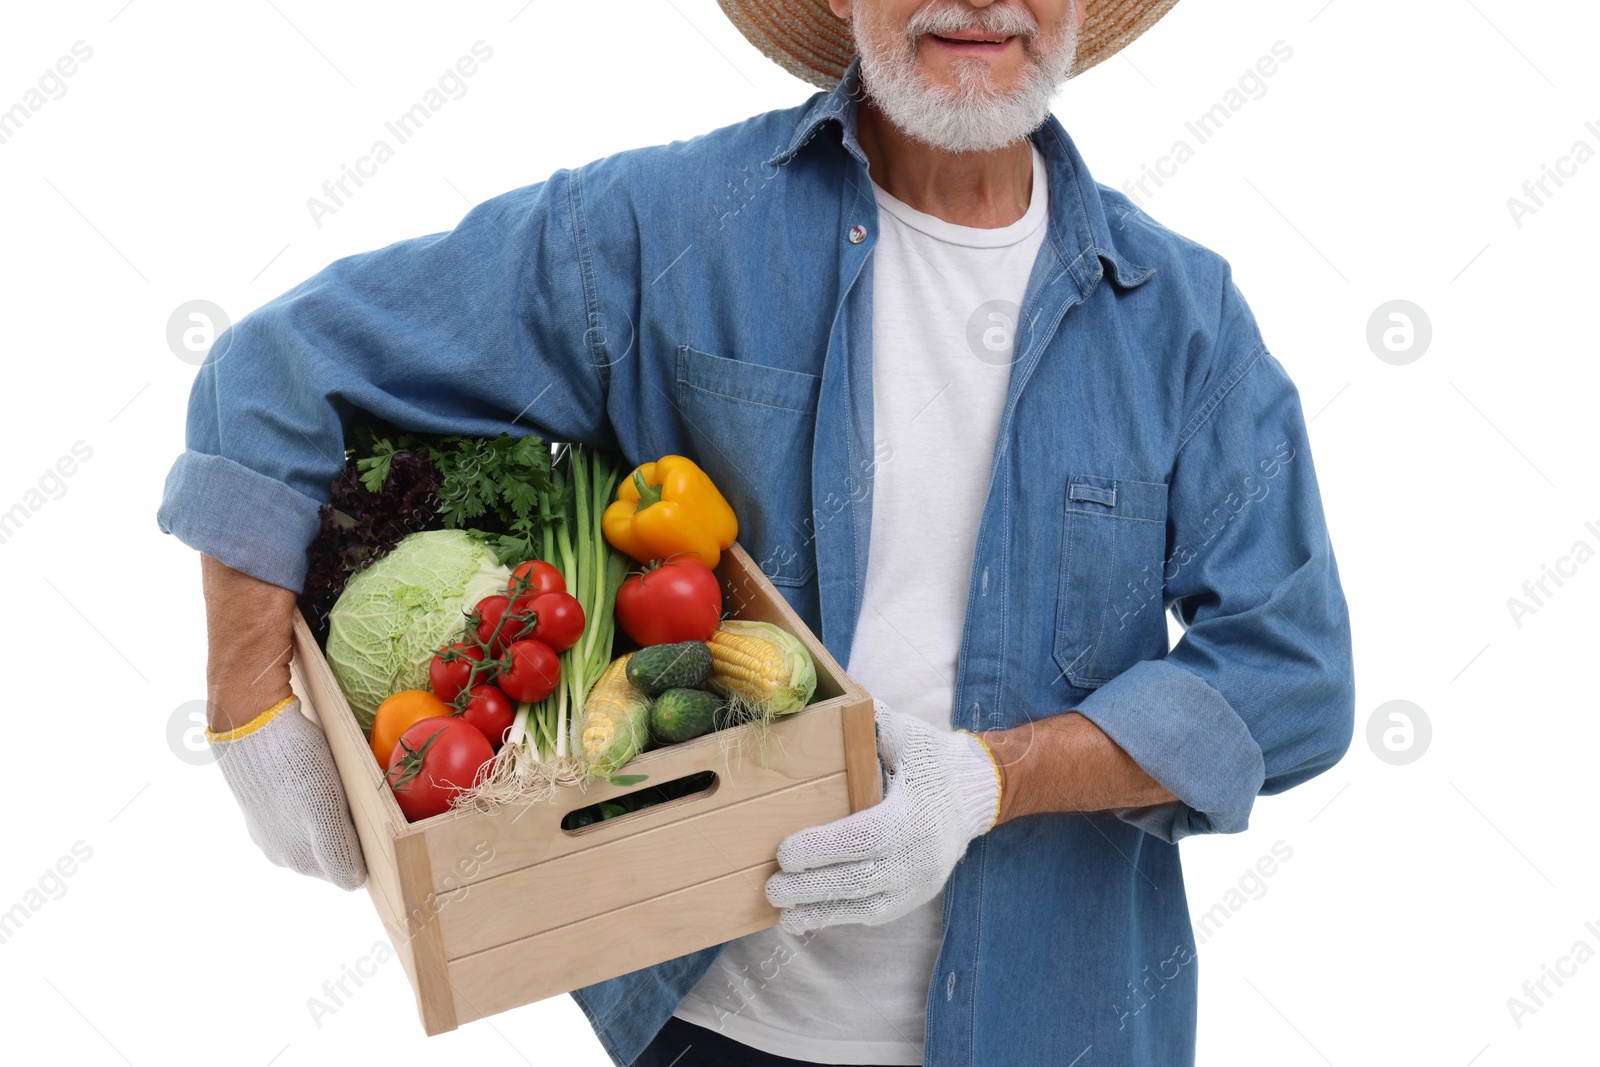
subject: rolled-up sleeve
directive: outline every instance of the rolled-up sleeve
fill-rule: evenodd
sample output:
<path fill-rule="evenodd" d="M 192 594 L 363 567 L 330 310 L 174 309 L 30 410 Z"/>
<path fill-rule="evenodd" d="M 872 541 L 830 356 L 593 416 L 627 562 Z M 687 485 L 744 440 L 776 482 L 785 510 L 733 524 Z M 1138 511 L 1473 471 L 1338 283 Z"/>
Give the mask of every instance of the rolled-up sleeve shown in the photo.
<path fill-rule="evenodd" d="M 186 448 L 171 468 L 157 516 L 159 528 L 235 569 L 298 592 L 307 570 L 305 550 L 319 529 L 318 508 L 329 500 L 331 482 L 344 465 L 345 423 L 357 411 L 418 432 L 526 435 L 610 447 L 614 436 L 606 413 L 605 331 L 594 318 L 592 262 L 582 242 L 580 191 L 569 170 L 561 170 L 542 182 L 500 195 L 473 208 L 456 228 L 341 259 L 246 316 L 218 336 L 194 383 L 187 412 Z"/>
<path fill-rule="evenodd" d="M 1353 667 L 1348 613 L 1325 520 L 1297 389 L 1261 341 L 1253 317 L 1230 279 L 1226 279 L 1216 361 L 1201 403 L 1184 425 L 1168 487 L 1168 555 L 1164 575 L 1164 603 L 1185 627 L 1183 636 L 1163 659 L 1140 661 L 1094 691 L 1075 709 L 1096 723 L 1179 802 L 1117 812 L 1122 818 L 1169 842 L 1197 833 L 1244 830 L 1256 796 L 1283 791 L 1333 766 L 1347 750 L 1353 733 Z"/>

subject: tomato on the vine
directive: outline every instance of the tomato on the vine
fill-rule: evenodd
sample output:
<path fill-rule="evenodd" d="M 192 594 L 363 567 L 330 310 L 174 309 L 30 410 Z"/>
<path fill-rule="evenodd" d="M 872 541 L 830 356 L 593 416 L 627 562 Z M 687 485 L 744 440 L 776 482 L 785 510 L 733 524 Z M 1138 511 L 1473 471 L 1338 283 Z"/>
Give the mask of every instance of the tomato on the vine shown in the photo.
<path fill-rule="evenodd" d="M 503 654 L 506 647 L 515 640 L 528 636 L 532 621 L 528 613 L 515 606 L 513 600 L 509 595 L 496 594 L 481 599 L 473 610 L 480 620 L 476 630 L 478 640 L 491 648 L 492 653 L 497 656 Z"/>
<path fill-rule="evenodd" d="M 437 652 L 430 663 L 429 674 L 430 688 L 435 695 L 445 702 L 453 702 L 458 694 L 472 683 L 474 670 L 484 659 L 483 651 L 474 642 L 459 641 L 449 644 Z"/>
<path fill-rule="evenodd" d="M 567 588 L 564 577 L 559 569 L 547 562 L 540 560 L 531 560 L 521 564 L 513 571 L 511 579 L 508 583 L 507 590 L 514 596 L 526 595 L 531 596 L 549 592 L 565 592 Z"/>
<path fill-rule="evenodd" d="M 641 646 L 709 639 L 719 625 L 722 608 L 721 585 L 714 571 L 698 561 L 689 559 L 669 559 L 643 572 L 630 575 L 618 590 L 615 605 L 616 620 L 628 636 Z"/>
<path fill-rule="evenodd" d="M 462 720 L 477 728 L 496 751 L 502 746 L 506 731 L 514 724 L 515 708 L 511 701 L 500 688 L 493 684 L 479 683 L 466 692 L 466 705 L 456 714 Z"/>
<path fill-rule="evenodd" d="M 577 642 L 585 624 L 585 615 L 581 604 L 576 598 L 565 592 L 552 592 L 516 599 L 511 607 L 514 617 L 533 616 L 534 624 L 521 636 L 544 642 L 558 653 L 568 649 Z"/>
<path fill-rule="evenodd" d="M 474 726 L 450 716 L 422 719 L 402 733 L 387 766 L 386 778 L 403 813 L 410 822 L 446 812 L 455 794 L 472 787 L 481 768 L 494 757 L 490 744 Z"/>
<path fill-rule="evenodd" d="M 496 679 L 504 694 L 517 702 L 538 702 L 553 693 L 560 681 L 560 662 L 555 652 L 547 645 L 540 641 L 528 639 L 511 643 L 507 651 L 510 666 Z"/>

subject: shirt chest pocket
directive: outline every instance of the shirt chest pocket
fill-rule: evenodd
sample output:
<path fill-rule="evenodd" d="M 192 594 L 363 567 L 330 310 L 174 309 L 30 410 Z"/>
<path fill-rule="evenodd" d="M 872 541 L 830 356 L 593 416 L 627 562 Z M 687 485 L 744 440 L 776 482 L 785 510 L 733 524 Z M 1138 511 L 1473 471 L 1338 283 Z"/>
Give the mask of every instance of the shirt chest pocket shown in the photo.
<path fill-rule="evenodd" d="M 817 567 L 810 529 L 812 451 L 820 378 L 810 374 L 722 357 L 681 345 L 677 349 L 676 400 L 697 453 L 694 457 L 734 507 L 739 523 L 739 542 L 776 585 L 802 585 L 811 579 Z"/>
<path fill-rule="evenodd" d="M 1166 545 L 1167 486 L 1163 483 L 1069 474 L 1066 485 L 1053 655 L 1069 684 L 1079 688 L 1097 688 L 1141 659 L 1159 658 L 1167 652 L 1162 580 Z"/>

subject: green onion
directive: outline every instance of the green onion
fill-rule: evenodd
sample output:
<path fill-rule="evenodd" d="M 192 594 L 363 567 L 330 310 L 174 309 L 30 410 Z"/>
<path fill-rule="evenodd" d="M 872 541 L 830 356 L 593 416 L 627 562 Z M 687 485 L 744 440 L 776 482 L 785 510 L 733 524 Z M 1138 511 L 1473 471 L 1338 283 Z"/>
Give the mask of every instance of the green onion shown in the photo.
<path fill-rule="evenodd" d="M 623 469 L 616 456 L 578 444 L 564 447 L 552 463 L 550 479 L 554 494 L 566 497 L 564 513 L 543 528 L 541 557 L 561 571 L 570 594 L 580 601 L 586 623 L 577 643 L 560 655 L 562 681 L 556 692 L 541 702 L 521 706 L 507 744 L 526 744 L 539 763 L 561 762 L 577 752 L 575 728 L 587 694 L 610 661 L 615 628 L 614 600 L 627 571 L 627 560 L 606 542 L 600 522 Z M 571 494 L 562 493 L 570 484 Z"/>

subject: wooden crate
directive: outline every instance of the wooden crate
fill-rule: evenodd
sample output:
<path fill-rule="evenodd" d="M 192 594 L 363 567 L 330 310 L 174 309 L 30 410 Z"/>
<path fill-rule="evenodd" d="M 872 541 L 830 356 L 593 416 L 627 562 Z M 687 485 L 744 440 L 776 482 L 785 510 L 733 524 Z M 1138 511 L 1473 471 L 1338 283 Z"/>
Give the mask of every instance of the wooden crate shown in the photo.
<path fill-rule="evenodd" d="M 509 806 L 492 815 L 461 809 L 411 824 L 405 820 L 303 617 L 295 622 L 294 687 L 322 722 L 343 781 L 368 868 L 367 888 L 415 991 L 423 1027 L 430 1034 L 774 926 L 780 916 L 763 895 L 780 840 L 797 829 L 825 823 L 880 801 L 872 698 L 851 681 L 737 543 L 719 562 L 727 616 L 774 623 L 803 640 L 815 662 L 819 682 L 814 704 L 776 722 L 760 750 L 748 725 L 640 754 L 621 772 L 649 775 L 646 784 L 618 787 L 602 781 L 561 789 L 550 802 Z M 598 802 L 709 769 L 717 776 L 708 790 L 567 832 L 559 826 L 565 814 Z"/>

